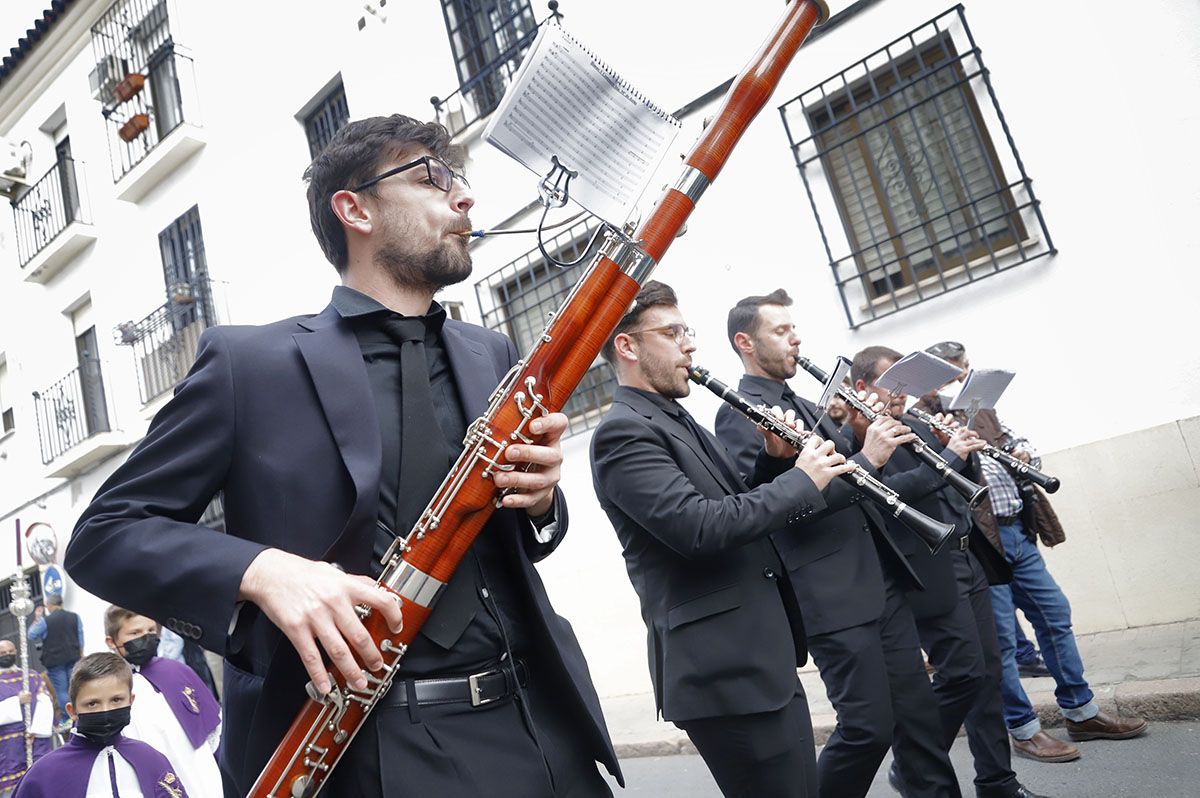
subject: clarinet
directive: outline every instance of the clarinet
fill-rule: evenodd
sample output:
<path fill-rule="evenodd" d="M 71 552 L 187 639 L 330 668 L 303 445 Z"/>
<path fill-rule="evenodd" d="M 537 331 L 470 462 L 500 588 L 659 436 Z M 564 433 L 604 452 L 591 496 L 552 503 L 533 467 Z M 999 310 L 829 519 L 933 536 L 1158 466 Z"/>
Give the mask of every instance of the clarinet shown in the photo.
<path fill-rule="evenodd" d="M 357 611 L 385 662 L 380 670 L 363 672 L 368 684 L 364 690 L 352 689 L 341 672 L 330 673 L 331 690 L 322 696 L 309 681 L 306 699 L 246 798 L 314 798 L 400 671 L 400 662 L 462 560 L 505 494 L 490 479 L 499 471 L 512 470 L 503 450 L 510 445 L 535 442 L 528 429 L 531 420 L 561 410 L 634 300 L 637 293 L 684 226 L 698 201 L 722 170 L 732 150 L 769 99 L 787 67 L 813 27 L 829 17 L 824 0 L 792 0 L 764 44 L 738 76 L 720 108 L 685 159 L 683 172 L 631 237 L 610 228 L 603 247 L 533 345 L 503 379 L 490 398 L 487 410 L 468 427 L 463 450 L 409 533 L 397 539 L 383 558 L 383 571 L 376 583 L 400 601 L 404 628 L 393 634 L 380 615 L 361 605 Z"/>
<path fill-rule="evenodd" d="M 862 467 L 852 462 L 854 470 L 840 476 L 863 495 L 874 502 L 880 509 L 896 518 L 918 536 L 926 545 L 932 554 L 936 554 L 955 529 L 954 525 L 938 521 L 909 506 L 901 500 L 898 493 L 871 475 Z M 712 376 L 707 369 L 693 365 L 689 370 L 689 379 L 707 388 L 759 426 L 776 435 L 798 450 L 816 433 L 811 431 L 797 430 L 776 418 L 765 406 L 753 406 L 749 400 Z"/>
<path fill-rule="evenodd" d="M 1015 477 L 1029 480 L 1040 487 L 1048 493 L 1055 493 L 1062 484 L 1058 478 L 1048 475 L 1015 457 L 1010 453 L 989 443 L 980 453 L 992 458 L 1008 469 Z M 930 414 L 914 407 L 906 412 L 931 427 L 947 435 L 953 434 L 953 428 L 943 422 L 939 422 Z"/>
<path fill-rule="evenodd" d="M 926 465 L 938 472 L 949 485 L 967 500 L 969 507 L 974 508 L 988 495 L 989 486 L 976 484 L 950 467 L 946 460 L 937 453 L 918 437 L 918 440 L 903 446 Z M 880 414 L 871 409 L 866 403 L 859 399 L 852 389 L 845 386 L 839 386 L 838 395 L 869 421 L 873 422 Z M 824 382 L 828 381 L 828 375 L 808 358 L 798 355 L 794 357 L 798 364 L 819 381 Z"/>

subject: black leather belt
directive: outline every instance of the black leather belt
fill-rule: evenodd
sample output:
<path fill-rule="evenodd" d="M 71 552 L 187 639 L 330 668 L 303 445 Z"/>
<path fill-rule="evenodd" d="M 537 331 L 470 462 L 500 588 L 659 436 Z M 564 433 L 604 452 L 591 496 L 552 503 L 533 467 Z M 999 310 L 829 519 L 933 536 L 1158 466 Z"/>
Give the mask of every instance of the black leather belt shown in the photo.
<path fill-rule="evenodd" d="M 479 706 L 506 698 L 514 694 L 518 685 L 525 686 L 528 682 L 528 672 L 523 662 L 518 660 L 514 666 L 506 665 L 468 676 L 406 680 L 397 678 L 382 700 L 379 706 L 405 707 L 410 703 L 409 688 L 414 692 L 417 706 L 453 703 L 469 703 L 473 706 Z"/>
<path fill-rule="evenodd" d="M 1021 518 L 1019 514 L 1018 515 L 1004 516 L 996 516 L 996 521 L 999 526 L 1010 526 L 1018 524 L 1021 522 Z"/>

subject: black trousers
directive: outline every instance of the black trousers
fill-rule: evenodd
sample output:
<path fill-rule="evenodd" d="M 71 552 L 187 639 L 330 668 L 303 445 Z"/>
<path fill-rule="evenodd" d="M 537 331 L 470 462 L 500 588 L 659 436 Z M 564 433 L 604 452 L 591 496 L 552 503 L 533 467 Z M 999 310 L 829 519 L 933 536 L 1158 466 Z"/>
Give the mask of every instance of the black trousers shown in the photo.
<path fill-rule="evenodd" d="M 803 688 L 797 678 L 795 697 L 786 705 L 776 711 L 738 716 L 723 716 L 675 723 L 688 734 L 726 798 L 815 798 L 817 791 L 815 748 L 810 715 Z"/>
<path fill-rule="evenodd" d="M 884 612 L 878 621 L 825 634 L 808 636 L 808 646 L 838 717 L 838 724 L 817 761 L 821 798 L 859 798 L 866 795 L 889 746 L 895 749 L 898 768 L 912 796 L 961 796 L 943 741 L 943 731 L 937 703 L 925 671 L 912 612 L 895 580 L 885 576 L 887 589 Z"/>
<path fill-rule="evenodd" d="M 980 564 L 969 551 L 954 550 L 946 553 L 953 559 L 960 600 L 949 614 L 917 620 L 917 626 L 921 641 L 936 671 L 932 682 L 941 712 L 944 746 L 947 751 L 965 722 L 976 773 L 975 780 L 977 796 L 1006 798 L 1015 794 L 1020 785 L 1011 767 L 1011 752 L 1002 710 L 1000 690 L 1001 665 L 988 584 Z"/>
<path fill-rule="evenodd" d="M 410 707 L 382 706 L 373 712 L 321 793 L 321 798 L 406 798 L 410 796 L 467 796 L 481 798 L 609 798 L 613 795 L 562 702 L 545 678 L 540 679 L 536 666 L 528 663 L 530 683 L 515 696 L 474 708 L 468 702 Z M 391 689 L 404 690 L 404 684 L 398 681 Z"/>

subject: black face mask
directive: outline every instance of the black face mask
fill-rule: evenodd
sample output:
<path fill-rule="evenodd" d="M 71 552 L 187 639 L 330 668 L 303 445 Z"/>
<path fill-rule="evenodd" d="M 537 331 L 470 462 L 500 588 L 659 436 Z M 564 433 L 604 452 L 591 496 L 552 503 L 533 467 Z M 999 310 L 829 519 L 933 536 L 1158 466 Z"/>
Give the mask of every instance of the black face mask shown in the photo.
<path fill-rule="evenodd" d="M 0 668 L 9 668 L 14 666 L 16 661 L 16 654 L 10 654 L 8 655 L 0 655 Z"/>
<path fill-rule="evenodd" d="M 159 642 L 159 635 L 150 633 L 126 642 L 123 647 L 125 652 L 123 656 L 130 664 L 139 667 L 143 666 L 156 655 Z"/>
<path fill-rule="evenodd" d="M 110 745 L 130 721 L 130 706 L 121 707 L 104 711 L 85 713 L 81 713 L 76 717 L 76 730 L 91 741 L 103 746 Z"/>

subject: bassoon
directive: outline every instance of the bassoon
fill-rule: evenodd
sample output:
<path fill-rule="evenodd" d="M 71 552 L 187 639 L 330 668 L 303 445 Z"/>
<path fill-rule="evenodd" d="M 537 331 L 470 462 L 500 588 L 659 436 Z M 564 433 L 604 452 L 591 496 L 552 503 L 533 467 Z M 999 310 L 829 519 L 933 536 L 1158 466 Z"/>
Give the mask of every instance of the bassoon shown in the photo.
<path fill-rule="evenodd" d="M 945 482 L 967 500 L 969 506 L 974 509 L 988 494 L 989 490 L 988 486 L 975 483 L 953 469 L 944 458 L 935 452 L 919 437 L 917 441 L 902 445 L 920 461 L 940 474 Z M 870 421 L 874 421 L 879 415 L 855 394 L 851 388 L 843 385 L 838 387 L 838 394 L 844 401 Z M 825 382 L 829 379 L 827 373 L 809 359 L 798 354 L 795 358 L 798 365 L 821 382 Z"/>
<path fill-rule="evenodd" d="M 403 620 L 403 630 L 393 634 L 380 614 L 360 606 L 359 616 L 385 660 L 381 669 L 363 672 L 369 685 L 362 691 L 351 688 L 340 672 L 331 673 L 331 690 L 321 696 L 309 682 L 307 699 L 248 795 L 252 798 L 310 798 L 318 793 L 360 728 L 391 685 L 403 657 L 456 568 L 504 495 L 490 478 L 497 472 L 515 467 L 505 462 L 504 449 L 511 444 L 534 442 L 527 429 L 531 420 L 561 409 L 656 266 L 750 124 L 769 99 L 786 68 L 813 27 L 829 18 L 824 0 L 792 0 L 760 50 L 736 78 L 717 113 L 684 160 L 682 173 L 631 237 L 611 229 L 602 248 L 535 343 L 494 390 L 485 414 L 469 425 L 462 452 L 408 535 L 398 538 L 385 557 L 378 583 L 399 598 Z"/>
<path fill-rule="evenodd" d="M 903 502 L 897 492 L 869 474 L 867 470 L 856 463 L 852 463 L 856 468 L 840 477 L 885 512 L 894 517 L 916 534 L 929 549 L 932 554 L 936 554 L 955 529 L 955 525 L 935 520 Z M 763 405 L 755 405 L 742 395 L 711 375 L 708 370 L 697 366 L 691 366 L 688 378 L 708 389 L 758 425 L 773 433 L 797 449 L 802 448 L 814 432 L 795 429 L 778 419 Z"/>

